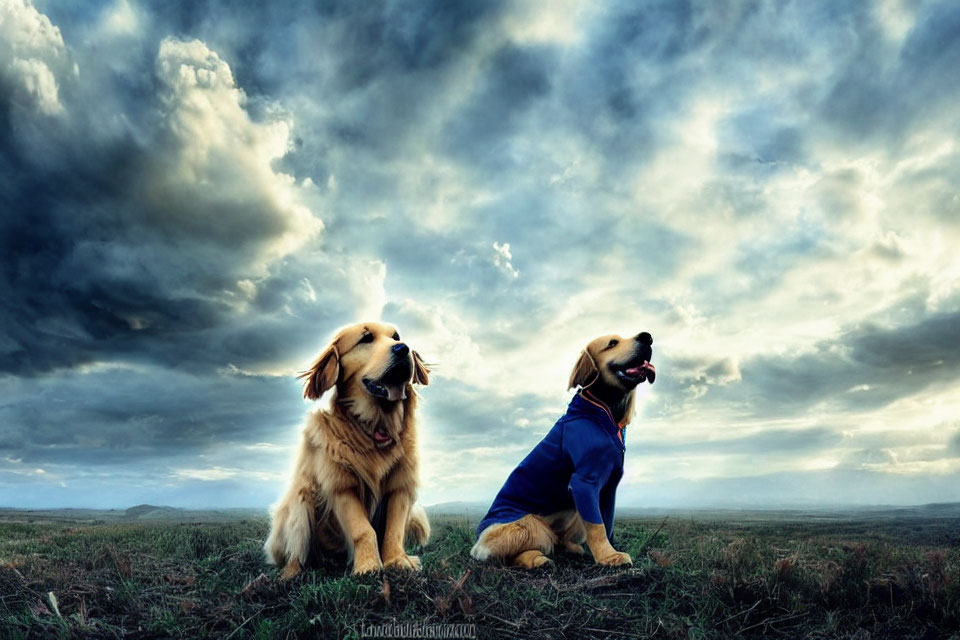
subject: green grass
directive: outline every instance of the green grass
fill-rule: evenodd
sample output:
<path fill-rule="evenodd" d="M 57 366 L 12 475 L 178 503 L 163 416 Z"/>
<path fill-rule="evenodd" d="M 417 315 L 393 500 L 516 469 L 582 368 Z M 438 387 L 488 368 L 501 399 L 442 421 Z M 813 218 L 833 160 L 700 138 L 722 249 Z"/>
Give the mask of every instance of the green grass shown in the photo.
<path fill-rule="evenodd" d="M 821 520 L 803 517 L 749 522 L 672 516 L 658 531 L 663 519 L 619 519 L 616 532 L 618 546 L 634 556 L 634 567 L 623 570 L 596 567 L 589 556 L 557 555 L 553 566 L 532 572 L 474 562 L 467 553 L 473 541 L 473 523 L 461 518 L 434 518 L 434 540 L 420 552 L 424 571 L 352 577 L 344 565 L 331 562 L 279 584 L 276 570 L 264 564 L 260 547 L 269 527 L 266 518 L 204 523 L 140 522 L 0 521 L 0 638 L 223 638 L 358 637 L 373 624 L 469 624 L 479 638 L 728 638 L 960 638 L 960 519 Z M 58 616 L 49 598 L 51 591 L 58 602 Z"/>

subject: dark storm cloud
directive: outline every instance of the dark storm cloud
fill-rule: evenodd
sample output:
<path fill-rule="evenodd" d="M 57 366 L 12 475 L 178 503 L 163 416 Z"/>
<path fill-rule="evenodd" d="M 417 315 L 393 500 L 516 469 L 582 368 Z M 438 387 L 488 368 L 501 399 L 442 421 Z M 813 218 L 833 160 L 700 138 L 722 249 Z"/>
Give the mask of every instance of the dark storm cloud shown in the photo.
<path fill-rule="evenodd" d="M 510 152 L 505 148 L 506 140 L 522 126 L 525 114 L 536 109 L 538 101 L 546 98 L 551 90 L 551 79 L 556 62 L 555 52 L 548 48 L 519 47 L 508 43 L 482 62 L 481 82 L 467 99 L 467 106 L 450 117 L 444 138 L 447 154 L 484 166 L 483 170 L 495 172 L 502 171 L 503 166 L 497 167 Z M 484 143 L 479 148 L 476 143 L 481 139 Z"/>
<path fill-rule="evenodd" d="M 645 3 L 623 3 L 606 12 L 590 28 L 590 37 L 581 54 L 572 61 L 564 82 L 558 89 L 570 113 L 566 116 L 572 129 L 591 144 L 600 146 L 609 160 L 609 170 L 616 172 L 641 162 L 663 143 L 657 132 L 657 121 L 682 102 L 694 76 L 685 59 L 703 45 L 703 34 L 691 30 L 691 20 L 696 9 L 688 2 L 666 3 L 649 2 Z"/>
<path fill-rule="evenodd" d="M 260 438 L 290 405 L 270 378 L 223 377 L 214 370 L 287 362 L 320 343 L 333 328 L 352 319 L 349 264 L 336 245 L 326 247 L 327 255 L 269 264 L 272 243 L 291 230 L 292 212 L 260 198 L 224 156 L 222 167 L 199 166 L 213 190 L 198 191 L 179 175 L 189 158 L 192 111 L 180 99 L 211 99 L 207 115 L 234 120 L 226 125 L 269 135 L 257 119 L 271 117 L 263 92 L 284 96 L 285 88 L 319 70 L 323 90 L 347 97 L 361 93 L 361 110 L 338 109 L 338 121 L 305 122 L 298 132 L 320 142 L 362 147 L 392 145 L 417 119 L 409 117 L 431 96 L 426 89 L 497 5 L 421 4 L 410 6 L 325 6 L 292 26 L 284 13 L 258 8 L 257 18 L 216 5 L 202 8 L 134 6 L 141 20 L 138 31 L 117 43 L 101 37 L 98 52 L 84 44 L 108 9 L 85 12 L 73 7 L 53 7 L 52 16 L 65 24 L 67 51 L 82 72 L 79 81 L 57 67 L 62 117 L 46 119 L 26 110 L 9 88 L 4 102 L 1 197 L 6 211 L 19 212 L 0 221 L 2 242 L 3 370 L 12 375 L 40 376 L 30 391 L 4 404 L 4 452 L 16 460 L 56 463 L 172 455 L 199 450 L 220 438 Z M 276 61 L 288 56 L 290 43 L 310 44 L 313 25 L 337 54 L 332 69 L 314 67 L 312 56 L 296 56 L 304 65 L 277 75 Z M 65 368 L 112 359 L 143 363 L 150 373 L 61 373 Z M 209 85 L 182 85 L 176 64 L 214 75 Z M 252 97 L 245 103 L 232 102 L 230 70 Z M 91 115 L 104 110 L 120 116 L 119 128 Z M 394 260 L 400 274 L 409 266 L 410 246 Z M 14 379 L 6 378 L 8 388 L 24 390 Z M 301 156 L 313 151 L 298 139 Z M 214 49 L 190 41 L 202 36 Z M 169 34 L 180 38 L 165 50 Z M 292 156 L 282 166 L 298 167 Z M 393 101 L 376 99 L 387 92 Z"/>
<path fill-rule="evenodd" d="M 249 120 L 234 94 L 228 66 L 199 44 L 164 41 L 153 54 L 158 62 L 130 74 L 135 83 L 147 71 L 153 93 L 140 96 L 119 78 L 99 88 L 79 83 L 88 76 L 102 80 L 104 62 L 82 51 L 76 53 L 81 76 L 59 73 L 62 113 L 51 115 L 27 111 L 9 102 L 11 114 L 4 122 L 2 201 L 9 214 L 0 219 L 0 288 L 3 319 L 0 370 L 18 374 L 35 374 L 118 355 L 141 359 L 153 350 L 164 360 L 182 363 L 219 360 L 203 348 L 215 330 L 235 322 L 239 280 L 265 277 L 264 263 L 279 252 L 275 245 L 312 234 L 310 212 L 276 200 L 278 184 L 265 165 L 247 176 L 224 160 L 257 161 L 246 148 L 212 140 L 205 148 L 196 119 L 207 117 L 216 126 L 250 137 L 253 147 L 271 144 L 267 127 Z M 127 107 L 114 118 L 128 125 L 113 129 L 92 115 L 101 108 Z M 185 68 L 197 76 L 180 75 Z"/>
<path fill-rule="evenodd" d="M 933 3 L 920 12 L 916 23 L 899 50 L 890 52 L 871 6 L 863 3 L 846 3 L 837 13 L 837 20 L 851 27 L 844 38 L 848 54 L 832 79 L 833 85 L 820 107 L 820 113 L 826 123 L 845 136 L 845 142 L 856 143 L 885 141 L 889 152 L 895 152 L 918 122 L 936 115 L 954 102 L 958 91 L 955 83 L 949 81 L 960 58 L 960 47 L 957 36 L 960 32 L 960 7 L 950 2 Z"/>
<path fill-rule="evenodd" d="M 394 150 L 405 149 L 408 135 L 430 135 L 436 104 L 465 89 L 456 84 L 464 60 L 479 67 L 476 83 L 467 87 L 462 108 L 439 118 L 455 136 L 442 136 L 450 154 L 479 173 L 467 173 L 468 178 L 511 170 L 504 145 L 528 129 L 556 134 L 570 126 L 572 134 L 581 135 L 575 120 L 544 105 L 554 90 L 550 77 L 564 88 L 564 111 L 591 113 L 592 89 L 580 85 L 604 74 L 612 64 L 625 79 L 634 52 L 603 44 L 607 31 L 619 29 L 615 16 L 598 26 L 597 49 L 589 49 L 569 71 L 557 68 L 557 48 L 506 43 L 488 52 L 478 52 L 476 41 L 503 8 L 485 4 L 483 10 L 445 7 L 411 11 L 392 5 L 323 8 L 317 13 L 304 10 L 292 24 L 282 13 L 257 8 L 257 21 L 225 16 L 215 21 L 201 15 L 182 18 L 180 27 L 227 52 L 237 49 L 231 41 L 246 42 L 244 53 L 224 54 L 229 60 L 256 61 L 238 66 L 238 79 L 252 72 L 286 78 L 286 86 L 270 86 L 270 78 L 249 79 L 250 87 L 268 86 L 310 115 L 312 106 L 324 104 L 317 117 L 297 120 L 298 143 L 282 163 L 296 175 L 323 183 L 331 174 L 337 177 L 337 191 L 324 215 L 330 231 L 359 248 L 378 241 L 377 250 L 359 249 L 388 262 L 388 280 L 400 288 L 458 290 L 466 314 L 493 304 L 511 313 L 544 309 L 544 317 L 554 313 L 565 291 L 578 288 L 577 272 L 589 272 L 593 248 L 608 245 L 612 233 L 618 233 L 629 242 L 621 248 L 628 259 L 657 251 L 657 260 L 643 264 L 650 277 L 670 273 L 683 255 L 672 248 L 683 235 L 651 224 L 634 228 L 597 208 L 589 217 L 565 213 L 561 195 L 544 194 L 543 183 L 505 194 L 500 204 L 457 214 L 458 227 L 427 231 L 418 224 L 422 211 L 404 211 L 396 198 L 398 176 L 382 168 Z M 491 242 L 512 242 L 518 267 L 532 286 L 518 287 L 502 279 L 486 262 Z M 645 51 L 645 37 L 660 37 L 659 20 L 678 21 L 669 30 L 679 35 L 685 27 L 684 11 L 666 10 L 635 19 L 641 33 L 616 35 Z M 391 227 L 405 230 L 391 234 L 381 221 L 365 222 L 361 213 L 369 207 L 380 208 L 391 201 Z M 623 121 L 610 140 L 627 144 L 630 125 Z M 317 50 L 317 55 L 289 56 L 293 42 Z M 669 88 L 682 86 L 682 82 L 649 88 L 651 102 Z M 545 261 L 526 255 L 527 250 L 549 253 L 554 260 Z M 276 27 L 259 29 L 261 34 L 250 33 L 253 22 Z M 668 57 L 676 45 L 654 46 Z M 568 265 L 570 273 L 555 271 L 556 261 Z M 515 225 L 520 211 L 531 224 Z M 376 152 L 376 162 L 369 163 L 367 152 Z M 285 37 L 263 37 L 279 30 Z M 340 149 L 331 160 L 330 146 Z M 649 153 L 649 146 L 634 153 Z"/>
<path fill-rule="evenodd" d="M 303 418 L 299 384 L 291 377 L 243 376 L 227 370 L 219 374 L 199 376 L 153 367 L 95 369 L 86 373 L 77 372 L 32 382 L 7 385 L 0 396 L 0 422 L 5 426 L 0 434 L 0 458 L 12 458 L 34 465 L 65 465 L 92 466 L 166 459 L 168 465 L 181 456 L 222 451 L 238 443 L 276 441 Z"/>
<path fill-rule="evenodd" d="M 154 21 L 176 32 L 201 39 L 235 65 L 239 83 L 253 95 L 267 95 L 304 115 L 297 122 L 296 150 L 285 159 L 283 167 L 299 178 L 309 177 L 319 184 L 325 183 L 333 168 L 342 167 L 334 155 L 364 156 L 374 166 L 408 150 L 406 143 L 420 134 L 423 125 L 448 90 L 459 64 L 469 56 L 473 43 L 486 32 L 503 9 L 502 2 L 454 3 L 433 0 L 425 2 L 350 3 L 346 2 L 251 3 L 242 11 L 237 11 L 235 4 L 226 2 L 168 9 L 168 3 L 153 3 Z"/>
<path fill-rule="evenodd" d="M 869 6 L 864 4 L 846 3 L 838 8 L 834 17 L 841 24 L 849 25 L 851 29 L 845 40 L 845 61 L 833 78 L 833 86 L 820 107 L 822 117 L 852 138 L 863 138 L 897 122 L 898 109 L 877 109 L 875 105 L 884 103 L 890 88 L 891 77 L 883 67 L 885 45 L 882 32 L 874 20 Z"/>
<path fill-rule="evenodd" d="M 740 363 L 741 383 L 716 390 L 717 400 L 736 403 L 756 415 L 788 415 L 807 412 L 813 406 L 824 405 L 843 410 L 861 410 L 878 408 L 931 386 L 956 381 L 960 374 L 960 313 L 940 313 L 910 325 L 887 328 L 867 323 L 849 329 L 836 339 L 815 344 L 809 352 L 794 356 L 762 356 Z"/>
<path fill-rule="evenodd" d="M 664 368 L 670 370 L 671 374 L 666 381 L 668 384 L 682 387 L 693 384 L 723 385 L 740 380 L 740 371 L 737 363 L 731 357 L 713 357 L 705 356 L 698 358 L 667 358 Z"/>
<path fill-rule="evenodd" d="M 562 413 L 565 407 L 561 404 L 552 412 L 543 408 L 544 398 L 520 391 L 509 395 L 493 393 L 456 380 L 438 379 L 423 393 L 425 397 L 421 406 L 424 413 L 424 422 L 429 425 L 430 434 L 446 447 L 458 449 L 481 446 L 500 447 L 521 444 L 535 444 L 552 426 Z M 530 421 L 527 427 L 518 426 L 517 420 Z"/>
<path fill-rule="evenodd" d="M 283 154 L 282 120 L 268 111 L 255 118 L 235 89 L 229 66 L 215 52 L 192 40 L 168 40 L 158 18 L 141 31 L 119 38 L 96 32 L 101 12 L 79 13 L 65 19 L 66 49 L 57 48 L 57 37 L 32 37 L 16 52 L 47 62 L 57 93 L 34 94 L 14 91 L 12 83 L 30 80 L 0 68 L 0 204 L 0 426 L 0 457 L 4 481 L 51 481 L 57 504 L 75 503 L 76 498 L 55 490 L 59 481 L 78 492 L 141 472 L 157 486 L 170 486 L 170 468 L 189 465 L 202 469 L 219 455 L 248 443 L 285 441 L 304 413 L 293 377 L 248 376 L 244 370 L 304 367 L 333 328 L 353 319 L 356 291 L 351 290 L 352 263 L 337 250 L 279 260 L 314 234 L 308 210 L 298 207 L 312 196 L 296 192 L 266 162 Z M 28 4 L 13 20 L 40 20 Z M 250 469 L 282 469 L 273 459 L 268 467 L 251 463 Z M 99 44 L 94 50 L 87 43 L 92 33 Z M 43 98 L 42 111 L 29 103 Z"/>

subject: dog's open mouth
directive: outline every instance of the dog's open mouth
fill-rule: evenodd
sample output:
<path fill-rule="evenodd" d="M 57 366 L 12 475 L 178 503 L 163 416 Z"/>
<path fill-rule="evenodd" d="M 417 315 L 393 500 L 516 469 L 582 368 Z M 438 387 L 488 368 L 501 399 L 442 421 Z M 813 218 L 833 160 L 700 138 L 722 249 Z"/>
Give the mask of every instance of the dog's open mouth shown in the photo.
<path fill-rule="evenodd" d="M 410 383 L 412 375 L 412 367 L 408 359 L 402 359 L 395 363 L 377 380 L 363 378 L 362 383 L 369 394 L 379 399 L 394 402 L 406 399 L 406 386 Z"/>
<path fill-rule="evenodd" d="M 405 399 L 406 395 L 403 386 L 397 385 L 390 385 L 364 378 L 362 382 L 368 393 L 377 398 L 389 401 L 395 401 Z"/>
<path fill-rule="evenodd" d="M 385 430 L 382 425 L 378 425 L 373 432 L 372 437 L 374 444 L 378 447 L 386 447 L 393 443 L 393 439 Z"/>
<path fill-rule="evenodd" d="M 623 365 L 612 365 L 611 368 L 620 382 L 626 386 L 634 387 L 647 380 L 653 383 L 655 376 L 655 369 L 653 365 L 647 361 L 643 361 L 639 363 L 634 362 Z"/>

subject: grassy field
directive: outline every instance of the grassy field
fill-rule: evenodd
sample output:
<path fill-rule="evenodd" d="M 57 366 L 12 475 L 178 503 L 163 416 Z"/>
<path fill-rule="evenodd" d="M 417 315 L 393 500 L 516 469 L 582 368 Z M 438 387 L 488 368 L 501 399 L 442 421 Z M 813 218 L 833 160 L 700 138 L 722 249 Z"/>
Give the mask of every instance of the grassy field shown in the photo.
<path fill-rule="evenodd" d="M 474 524 L 463 517 L 434 518 L 434 538 L 420 553 L 425 567 L 420 574 L 348 575 L 344 565 L 333 563 L 308 572 L 287 583 L 277 583 L 277 572 L 263 563 L 260 546 L 269 526 L 265 518 L 220 518 L 216 521 L 133 520 L 0 512 L 0 638 L 222 638 L 355 637 L 438 632 L 476 638 L 857 638 L 960 638 L 960 518 L 886 515 L 866 517 L 793 514 L 700 514 L 618 519 L 617 545 L 634 556 L 634 567 L 624 570 L 595 568 L 589 557 L 558 556 L 553 566 L 532 572 L 478 564 L 468 556 Z"/>

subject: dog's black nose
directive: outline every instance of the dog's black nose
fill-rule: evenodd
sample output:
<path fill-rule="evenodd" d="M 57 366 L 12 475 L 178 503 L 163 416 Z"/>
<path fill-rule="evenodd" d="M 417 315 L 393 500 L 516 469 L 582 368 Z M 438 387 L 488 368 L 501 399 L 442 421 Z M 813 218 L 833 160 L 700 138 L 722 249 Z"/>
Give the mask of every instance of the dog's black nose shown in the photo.
<path fill-rule="evenodd" d="M 397 344 L 393 345 L 392 350 L 395 354 L 402 357 L 407 355 L 409 352 L 409 348 L 406 344 L 402 343 Z"/>
<path fill-rule="evenodd" d="M 641 343 L 648 346 L 652 346 L 652 337 L 650 333 L 646 332 L 640 332 L 634 339 Z"/>

